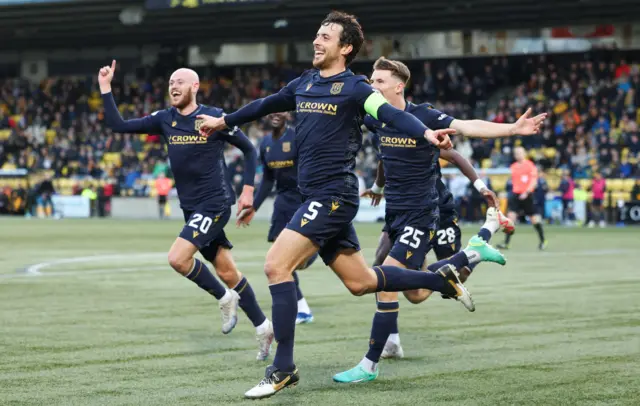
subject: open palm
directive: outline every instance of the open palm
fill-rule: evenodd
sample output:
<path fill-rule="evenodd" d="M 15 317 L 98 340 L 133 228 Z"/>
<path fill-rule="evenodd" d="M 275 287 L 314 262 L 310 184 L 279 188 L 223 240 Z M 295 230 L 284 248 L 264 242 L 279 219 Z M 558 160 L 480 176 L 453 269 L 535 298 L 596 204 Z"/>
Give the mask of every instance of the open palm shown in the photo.
<path fill-rule="evenodd" d="M 514 133 L 520 135 L 529 135 L 538 134 L 541 126 L 547 117 L 547 113 L 543 113 L 538 115 L 534 117 L 531 117 L 532 111 L 530 107 L 517 121 L 515 124 Z"/>

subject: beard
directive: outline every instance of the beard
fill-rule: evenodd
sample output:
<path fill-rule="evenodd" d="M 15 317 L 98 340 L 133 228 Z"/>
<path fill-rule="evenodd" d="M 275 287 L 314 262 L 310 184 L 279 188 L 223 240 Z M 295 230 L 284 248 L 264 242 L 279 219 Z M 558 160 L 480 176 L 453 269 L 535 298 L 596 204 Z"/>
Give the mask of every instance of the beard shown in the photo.
<path fill-rule="evenodd" d="M 185 94 L 184 92 L 182 96 L 177 102 L 173 103 L 172 101 L 172 106 L 181 109 L 187 106 L 192 102 L 193 98 L 193 96 L 190 91 Z"/>
<path fill-rule="evenodd" d="M 325 69 L 330 67 L 337 58 L 330 54 L 325 51 L 325 53 L 319 61 L 314 58 L 312 63 L 314 67 L 315 68 L 320 70 Z"/>

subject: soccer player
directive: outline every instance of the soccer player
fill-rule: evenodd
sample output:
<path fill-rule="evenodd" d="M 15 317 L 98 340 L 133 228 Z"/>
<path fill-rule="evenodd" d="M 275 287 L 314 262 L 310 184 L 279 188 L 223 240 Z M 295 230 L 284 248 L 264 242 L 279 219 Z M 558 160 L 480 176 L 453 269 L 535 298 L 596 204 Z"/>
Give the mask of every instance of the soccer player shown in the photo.
<path fill-rule="evenodd" d="M 246 136 L 238 129 L 217 132 L 208 138 L 201 136 L 198 131 L 202 121 L 195 117 L 199 114 L 204 113 L 217 117 L 224 115 L 221 109 L 196 104 L 196 95 L 199 88 L 199 76 L 190 69 L 178 69 L 171 75 L 168 89 L 172 107 L 156 112 L 143 118 L 124 121 L 119 113 L 111 91 L 111 84 L 116 66 L 114 59 L 111 66 L 101 68 L 98 76 L 105 112 L 106 125 L 117 132 L 162 134 L 168 145 L 168 151 L 179 199 L 186 224 L 170 249 L 168 256 L 169 263 L 174 270 L 186 277 L 218 300 L 223 322 L 222 329 L 223 334 L 229 334 L 237 323 L 237 306 L 241 307 L 256 328 L 259 349 L 257 360 L 267 359 L 274 336 L 271 323 L 264 315 L 246 278 L 238 271 L 230 252 L 232 245 L 224 233 L 224 228 L 231 215 L 231 207 L 235 201 L 235 195 L 228 181 L 223 153 L 227 142 L 241 149 L 245 157 L 244 187 L 238 202 L 238 211 L 251 206 L 253 201 L 253 184 L 257 159 L 256 150 Z M 203 262 L 193 256 L 198 251 L 214 266 L 216 273 L 230 289 L 225 288 L 214 276 Z"/>
<path fill-rule="evenodd" d="M 264 169 L 263 179 L 256 191 L 253 206 L 243 211 L 238 219 L 239 224 L 248 225 L 257 211 L 268 196 L 275 184 L 277 192 L 268 236 L 268 242 L 274 242 L 298 209 L 305 201 L 298 189 L 297 176 L 297 150 L 294 130 L 287 125 L 287 113 L 273 113 L 270 117 L 272 132 L 264 137 L 259 150 L 260 154 L 260 160 Z M 298 309 L 296 324 L 313 323 L 313 315 L 299 285 L 299 277 L 294 270 L 293 275 L 296 286 Z M 300 270 L 308 268 L 317 258 L 316 254 L 298 268 Z"/>
<path fill-rule="evenodd" d="M 512 197 L 508 203 L 508 217 L 515 223 L 518 213 L 522 213 L 528 216 L 538 235 L 539 239 L 539 250 L 544 250 L 547 246 L 541 221 L 541 217 L 535 207 L 533 200 L 533 193 L 537 187 L 538 173 L 537 169 L 534 163 L 526 158 L 526 153 L 523 147 L 516 147 L 514 150 L 514 157 L 516 161 L 511 165 Z M 498 245 L 499 248 L 508 249 L 513 234 L 507 234 L 503 244 Z"/>
<path fill-rule="evenodd" d="M 295 386 L 300 378 L 293 356 L 297 299 L 292 273 L 318 251 L 324 263 L 335 272 L 352 294 L 359 295 L 381 291 L 400 291 L 423 288 L 441 292 L 456 298 L 467 307 L 473 307 L 471 297 L 454 272 L 447 265 L 437 272 L 412 271 L 393 266 L 368 267 L 359 250 L 359 243 L 352 223 L 359 206 L 358 182 L 354 171 L 356 155 L 362 144 L 361 125 L 365 112 L 408 135 L 412 141 L 433 144 L 440 148 L 452 148 L 448 135 L 454 130 L 432 131 L 410 114 L 395 108 L 370 86 L 366 77 L 354 75 L 347 67 L 356 56 L 364 41 L 361 27 L 354 16 L 339 12 L 331 12 L 322 23 L 314 41 L 313 69 L 305 72 L 277 93 L 250 103 L 232 114 L 217 118 L 202 115 L 201 133 L 206 134 L 252 121 L 274 112 L 296 110 L 297 117 L 296 136 L 298 152 L 298 185 L 305 200 L 267 253 L 265 268 L 272 296 L 272 315 L 277 348 L 273 364 L 266 369 L 265 376 L 259 384 L 245 393 L 246 398 L 266 398 L 287 387 Z M 460 268 L 472 262 L 491 259 L 501 255 L 483 243 L 455 256 L 446 263 Z M 414 233 L 405 237 L 420 245 L 424 244 L 428 236 Z"/>
<path fill-rule="evenodd" d="M 426 255 L 434 243 L 439 259 L 448 258 L 458 252 L 460 231 L 457 225 L 453 199 L 442 182 L 437 151 L 430 147 L 426 148 L 414 144 L 396 130 L 385 125 L 371 116 L 366 116 L 365 125 L 375 134 L 374 143 L 379 149 L 382 167 L 379 163 L 376 185 L 379 189 L 386 182 L 386 203 L 385 227 L 377 255 L 385 256 L 383 264 L 418 270 L 422 268 Z M 545 115 L 530 119 L 530 109 L 515 124 L 499 124 L 478 120 L 468 121 L 455 119 L 435 109 L 430 104 L 416 105 L 405 101 L 404 90 L 410 78 L 410 71 L 402 62 L 379 58 L 374 65 L 372 84 L 395 107 L 409 112 L 417 117 L 430 128 L 454 128 L 471 137 L 486 138 L 519 134 L 527 135 L 537 133 Z M 377 311 L 374 317 L 369 351 L 358 366 L 332 377 L 336 382 L 359 382 L 373 380 L 378 376 L 377 364 L 387 340 L 392 333 L 397 334 L 398 296 L 397 292 L 378 292 L 377 297 Z M 444 158 L 458 165 L 474 184 L 478 191 L 489 198 L 492 205 L 497 206 L 497 198 L 479 178 L 470 164 L 455 151 L 443 151 Z M 486 244 L 490 238 L 507 220 L 493 207 L 488 211 L 487 220 L 476 237 L 471 238 L 470 244 Z M 405 296 L 413 303 L 419 303 L 430 297 L 431 291 L 422 289 L 415 291 L 404 291 Z M 422 246 L 406 240 L 407 235 L 415 234 L 415 230 L 431 236 Z M 411 202 L 422 202 L 425 212 L 430 213 L 425 219 L 420 218 Z M 468 276 L 475 264 L 470 264 L 464 274 Z M 440 205 L 444 212 L 439 214 Z"/>

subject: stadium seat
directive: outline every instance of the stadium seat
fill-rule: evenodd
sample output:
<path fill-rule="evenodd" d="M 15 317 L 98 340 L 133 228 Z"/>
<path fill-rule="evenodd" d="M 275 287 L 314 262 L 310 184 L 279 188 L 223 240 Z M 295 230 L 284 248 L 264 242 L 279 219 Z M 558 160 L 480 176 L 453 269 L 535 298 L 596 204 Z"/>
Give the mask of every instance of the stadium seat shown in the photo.
<path fill-rule="evenodd" d="M 621 179 L 606 179 L 607 190 L 615 192 L 619 192 L 623 190 L 623 180 Z"/>
<path fill-rule="evenodd" d="M 626 193 L 630 193 L 633 189 L 636 182 L 635 179 L 623 179 L 622 191 Z"/>
<path fill-rule="evenodd" d="M 557 151 L 555 148 L 545 148 L 544 151 L 544 156 L 548 159 L 552 159 L 556 157 Z"/>
<path fill-rule="evenodd" d="M 492 160 L 490 159 L 483 159 L 481 165 L 482 169 L 487 169 L 492 167 Z"/>
<path fill-rule="evenodd" d="M 589 190 L 591 188 L 592 180 L 590 179 L 580 179 L 575 183 L 578 183 L 581 189 L 585 190 Z"/>
<path fill-rule="evenodd" d="M 491 177 L 490 175 L 491 184 L 493 191 L 497 193 L 505 191 L 508 178 L 507 176 L 501 175 L 492 175 Z"/>
<path fill-rule="evenodd" d="M 559 186 L 560 186 L 561 180 L 559 177 L 553 176 L 549 176 L 551 177 L 547 177 L 547 183 L 550 191 L 554 191 L 558 190 Z"/>
<path fill-rule="evenodd" d="M 11 134 L 11 130 L 5 129 L 4 130 L 0 130 L 0 141 L 4 141 L 8 139 L 9 138 Z"/>

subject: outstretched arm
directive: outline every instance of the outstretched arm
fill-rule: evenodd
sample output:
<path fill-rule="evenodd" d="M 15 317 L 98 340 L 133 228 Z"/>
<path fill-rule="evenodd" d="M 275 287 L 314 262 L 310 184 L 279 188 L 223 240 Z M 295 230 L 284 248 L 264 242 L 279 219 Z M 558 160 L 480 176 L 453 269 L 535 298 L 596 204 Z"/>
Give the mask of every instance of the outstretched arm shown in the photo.
<path fill-rule="evenodd" d="M 204 120 L 200 128 L 201 135 L 210 136 L 214 131 L 219 131 L 225 128 L 232 128 L 258 119 L 269 114 L 277 112 L 283 112 L 291 110 L 295 110 L 295 94 L 296 88 L 300 82 L 300 78 L 296 78 L 277 93 L 254 101 L 244 106 L 235 112 L 225 116 L 217 118 L 206 115 L 198 115 L 197 117 Z"/>
<path fill-rule="evenodd" d="M 355 92 L 356 97 L 363 107 L 364 111 L 376 119 L 415 139 L 425 138 L 438 147 L 447 149 L 451 147 L 451 142 L 448 137 L 448 134 L 453 134 L 456 130 L 449 129 L 434 131 L 431 130 L 417 118 L 411 114 L 393 107 L 380 93 L 376 91 L 368 84 L 364 82 L 361 82 L 356 85 Z"/>
<path fill-rule="evenodd" d="M 464 135 L 471 138 L 499 138 L 519 135 L 526 136 L 539 133 L 540 127 L 546 118 L 547 114 L 543 113 L 531 118 L 532 109 L 530 108 L 514 123 L 505 124 L 501 123 L 495 123 L 483 120 L 460 120 L 456 119 L 451 122 L 450 127 L 458 131 Z"/>

